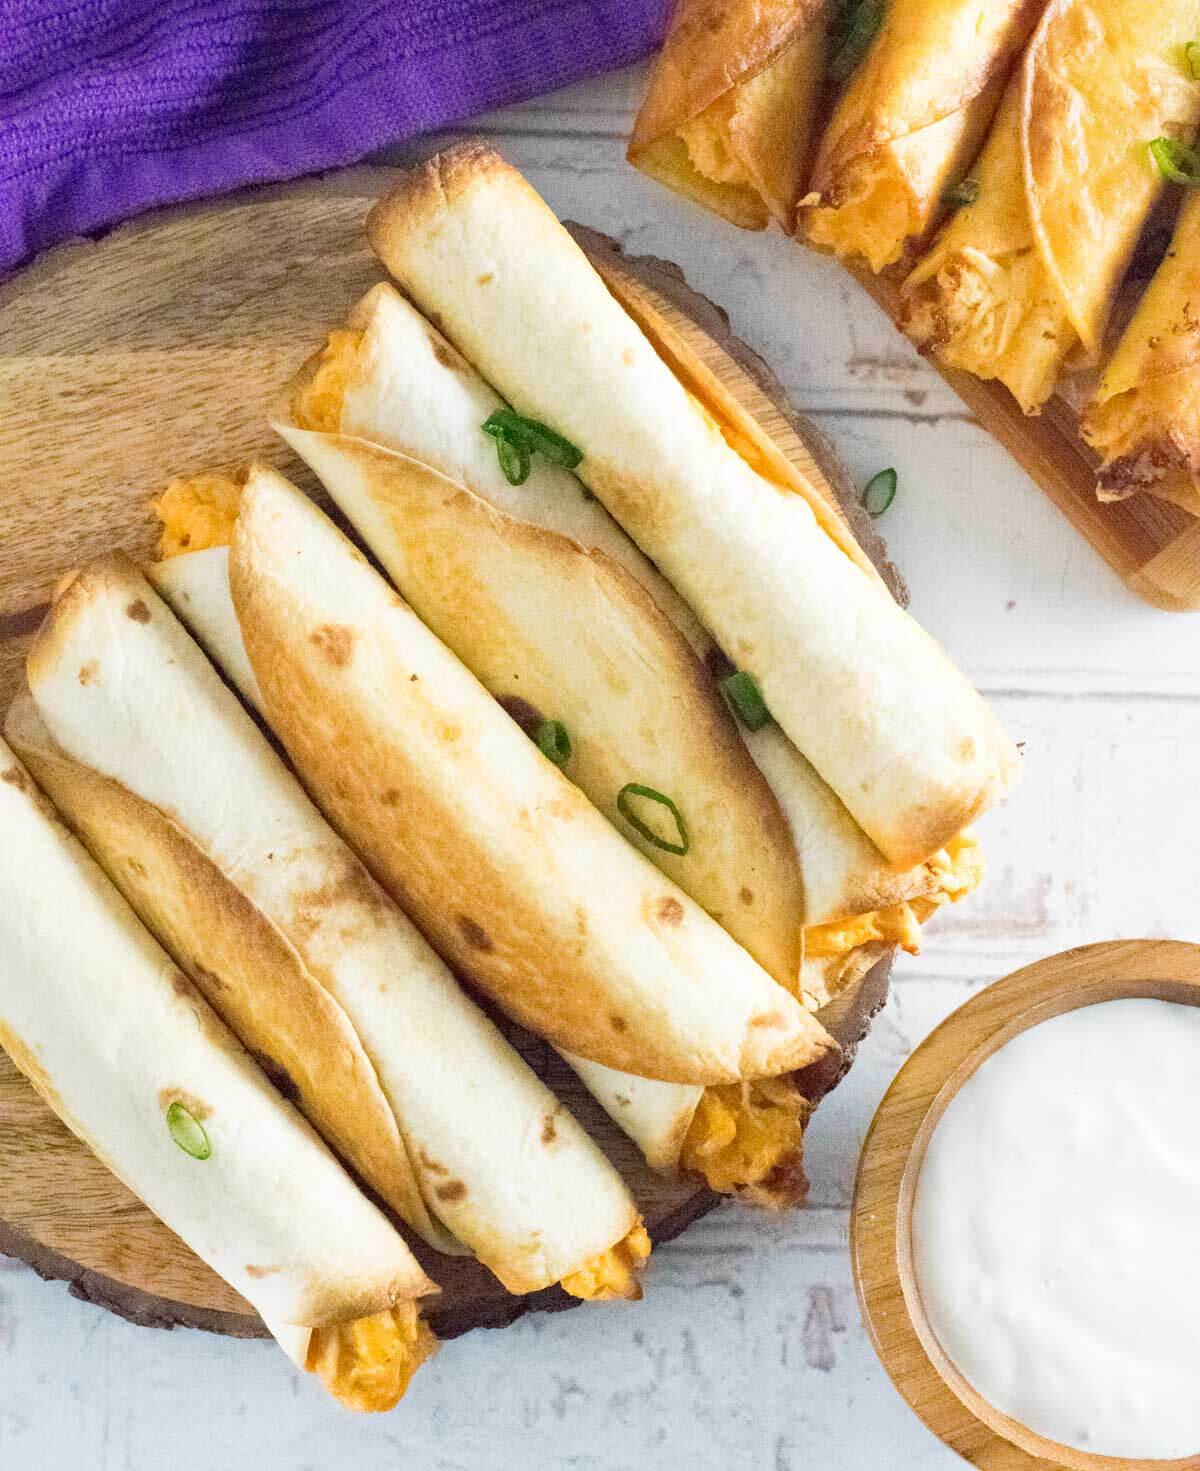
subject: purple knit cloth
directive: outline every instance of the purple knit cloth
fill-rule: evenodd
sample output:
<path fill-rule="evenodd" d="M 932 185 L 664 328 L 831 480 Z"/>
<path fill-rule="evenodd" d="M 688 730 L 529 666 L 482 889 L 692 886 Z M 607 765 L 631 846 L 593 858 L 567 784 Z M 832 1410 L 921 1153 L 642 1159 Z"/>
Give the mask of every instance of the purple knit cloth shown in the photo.
<path fill-rule="evenodd" d="M 660 41 L 671 0 L 173 0 L 0 0 L 0 276 L 55 241 L 115 224 L 152 206 L 221 193 L 244 184 L 283 179 L 352 162 L 390 143 L 633 61 Z"/>

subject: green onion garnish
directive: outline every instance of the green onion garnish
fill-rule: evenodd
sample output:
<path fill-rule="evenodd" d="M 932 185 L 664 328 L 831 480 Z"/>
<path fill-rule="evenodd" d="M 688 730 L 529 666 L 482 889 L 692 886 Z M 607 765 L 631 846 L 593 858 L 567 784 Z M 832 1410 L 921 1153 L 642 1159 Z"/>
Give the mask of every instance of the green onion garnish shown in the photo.
<path fill-rule="evenodd" d="M 883 514 L 891 505 L 896 495 L 898 480 L 896 469 L 890 467 L 879 472 L 868 481 L 862 494 L 861 503 L 871 517 L 877 517 Z"/>
<path fill-rule="evenodd" d="M 562 723 L 556 720 L 542 720 L 533 732 L 533 739 L 543 755 L 557 766 L 562 767 L 569 761 L 572 754 L 572 744 L 566 728 Z"/>
<path fill-rule="evenodd" d="M 618 794 L 617 806 L 620 813 L 634 830 L 660 850 L 679 855 L 687 854 L 690 846 L 686 825 L 678 807 L 672 799 L 650 787 L 629 782 Z M 679 841 L 673 843 L 659 836 L 637 813 L 633 806 L 633 798 L 642 798 L 665 807 L 675 820 Z"/>
<path fill-rule="evenodd" d="M 526 446 L 502 436 L 497 436 L 497 451 L 500 467 L 508 482 L 514 486 L 524 484 L 531 470 L 531 454 Z"/>
<path fill-rule="evenodd" d="M 884 0 L 844 0 L 831 28 L 829 74 L 835 82 L 845 82 L 856 69 L 865 56 L 881 25 L 884 12 Z"/>
<path fill-rule="evenodd" d="M 1184 55 L 1188 70 L 1193 79 L 1200 80 L 1200 41 L 1191 41 L 1185 45 Z"/>
<path fill-rule="evenodd" d="M 582 452 L 563 437 L 539 421 L 521 416 L 508 407 L 493 412 L 482 426 L 483 432 L 495 438 L 501 468 L 510 484 L 521 485 L 529 474 L 532 454 L 539 454 L 550 463 L 574 470 L 582 460 Z"/>
<path fill-rule="evenodd" d="M 980 188 L 979 182 L 972 178 L 965 178 L 956 185 L 946 191 L 943 197 L 945 203 L 948 207 L 959 208 L 967 206 L 976 202 L 979 196 Z"/>
<path fill-rule="evenodd" d="M 168 1131 L 174 1143 L 189 1156 L 197 1160 L 207 1160 L 212 1154 L 210 1142 L 203 1125 L 183 1103 L 176 1101 L 170 1104 L 166 1112 L 166 1119 Z"/>
<path fill-rule="evenodd" d="M 1170 182 L 1195 188 L 1200 186 L 1200 152 L 1174 139 L 1159 137 L 1149 144 L 1150 152 L 1162 176 Z"/>
<path fill-rule="evenodd" d="M 756 680 L 746 671 L 737 671 L 720 681 L 720 687 L 734 712 L 743 725 L 751 731 L 760 731 L 771 719 L 770 712 L 764 700 Z"/>

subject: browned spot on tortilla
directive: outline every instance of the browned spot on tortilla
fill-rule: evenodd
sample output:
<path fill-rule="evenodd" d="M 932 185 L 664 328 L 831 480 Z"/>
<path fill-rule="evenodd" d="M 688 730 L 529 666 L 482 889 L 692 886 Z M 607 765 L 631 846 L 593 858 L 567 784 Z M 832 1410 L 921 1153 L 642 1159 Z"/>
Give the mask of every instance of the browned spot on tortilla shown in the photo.
<path fill-rule="evenodd" d="M 33 796 L 34 788 L 31 780 L 22 768 L 14 766 L 5 769 L 0 775 L 0 780 L 14 787 L 19 791 L 28 796 Z"/>
<path fill-rule="evenodd" d="M 282 1269 L 278 1266 L 262 1266 L 251 1264 L 247 1264 L 244 1269 L 247 1275 L 252 1279 L 258 1280 L 278 1273 Z"/>
<path fill-rule="evenodd" d="M 430 1157 L 424 1150 L 420 1150 L 419 1155 L 420 1161 L 424 1168 L 433 1174 L 442 1175 L 448 1174 L 447 1167 Z"/>
<path fill-rule="evenodd" d="M 339 668 L 345 668 L 350 661 L 356 635 L 353 629 L 345 625 L 323 624 L 312 632 L 310 636 L 311 642 L 319 648 L 331 664 Z"/>
<path fill-rule="evenodd" d="M 393 807 L 399 804 L 401 800 L 401 792 L 395 788 L 389 788 L 382 793 L 380 798 L 381 802 L 384 806 Z"/>
<path fill-rule="evenodd" d="M 974 757 L 976 748 L 974 739 L 971 735 L 966 735 L 960 744 L 959 751 L 961 758 L 965 761 L 969 761 Z"/>
<path fill-rule="evenodd" d="M 446 720 L 439 720 L 437 728 L 439 737 L 445 744 L 452 744 L 459 740 L 462 734 L 462 728 L 460 724 L 454 721 Z"/>
<path fill-rule="evenodd" d="M 159 1090 L 159 1102 L 164 1113 L 174 1103 L 179 1102 L 196 1120 L 202 1120 L 212 1114 L 210 1107 L 183 1089 L 172 1087 Z"/>
<path fill-rule="evenodd" d="M 629 1107 L 631 1102 L 630 1098 L 624 1095 L 618 1094 L 614 1095 L 614 1099 L 618 1106 L 623 1107 Z"/>
<path fill-rule="evenodd" d="M 497 697 L 497 702 L 526 733 L 531 735 L 544 720 L 540 711 L 528 701 L 519 696 L 506 695 Z"/>
<path fill-rule="evenodd" d="M 88 686 L 94 681 L 99 669 L 98 661 L 94 659 L 88 661 L 81 666 L 78 673 L 78 681 L 81 686 Z"/>
<path fill-rule="evenodd" d="M 766 1028 L 776 1029 L 786 1024 L 785 1018 L 776 1012 L 754 1014 L 750 1019 L 749 1024 L 751 1028 L 767 1029 Z"/>
<path fill-rule="evenodd" d="M 296 923 L 309 933 L 316 930 L 332 909 L 345 905 L 357 906 L 378 916 L 384 910 L 386 902 L 366 872 L 349 860 L 340 871 L 336 872 L 319 887 L 302 893 L 298 896 L 294 917 Z"/>
<path fill-rule="evenodd" d="M 543 1145 L 551 1145 L 557 1137 L 556 1117 L 558 1112 L 557 1108 L 545 1116 L 541 1133 L 541 1141 Z"/>
<path fill-rule="evenodd" d="M 284 1098 L 293 1103 L 299 1100 L 301 1094 L 299 1086 L 285 1068 L 279 1062 L 263 1052 L 251 1050 L 250 1054 L 272 1085 Z"/>
<path fill-rule="evenodd" d="M 57 1111 L 61 1111 L 61 1102 L 58 1093 L 34 1051 L 13 1031 L 0 1020 L 0 1045 L 20 1071 L 24 1074 L 44 1100 Z M 7 771 L 3 776 L 8 777 Z"/>
<path fill-rule="evenodd" d="M 128 604 L 125 610 L 127 616 L 134 621 L 145 624 L 149 622 L 151 618 L 150 610 L 142 599 L 138 598 Z"/>
<path fill-rule="evenodd" d="M 228 990 L 228 984 L 219 976 L 208 967 L 198 964 L 192 964 L 191 969 L 197 984 L 206 990 L 210 989 L 218 992 Z"/>
<path fill-rule="evenodd" d="M 614 1031 L 622 1034 L 628 1030 L 628 1024 L 626 1020 L 616 1013 L 610 1015 L 610 1023 Z"/>
<path fill-rule="evenodd" d="M 140 880 L 144 880 L 148 878 L 148 871 L 144 863 L 136 857 L 130 856 L 126 860 L 126 868 L 131 875 Z"/>
<path fill-rule="evenodd" d="M 636 361 L 636 355 L 632 349 L 626 348 L 622 354 L 622 360 L 625 365 L 633 366 Z"/>
<path fill-rule="evenodd" d="M 456 923 L 465 941 L 471 948 L 483 952 L 490 952 L 494 948 L 492 940 L 484 928 L 467 915 L 456 915 Z"/>
<path fill-rule="evenodd" d="M 752 903 L 754 898 L 753 892 L 748 887 L 744 886 L 739 890 L 739 897 L 742 903 L 748 905 Z"/>
<path fill-rule="evenodd" d="M 460 365 L 457 357 L 440 338 L 431 335 L 429 339 L 435 358 L 441 366 L 451 371 L 457 371 Z"/>
<path fill-rule="evenodd" d="M 658 919 L 664 924 L 670 927 L 677 927 L 682 921 L 684 917 L 684 909 L 681 903 L 673 896 L 664 896 L 658 900 L 655 909 Z"/>
<path fill-rule="evenodd" d="M 477 277 L 477 285 L 485 285 L 490 283 L 494 278 L 494 272 L 486 272 Z"/>
<path fill-rule="evenodd" d="M 194 988 L 189 978 L 183 972 L 176 970 L 172 972 L 171 980 L 172 988 L 178 996 L 190 998 L 194 995 Z"/>
<path fill-rule="evenodd" d="M 467 1192 L 467 1186 L 460 1180 L 450 1180 L 435 1187 L 435 1194 L 438 1199 L 449 1202 L 456 1202 L 465 1199 Z"/>

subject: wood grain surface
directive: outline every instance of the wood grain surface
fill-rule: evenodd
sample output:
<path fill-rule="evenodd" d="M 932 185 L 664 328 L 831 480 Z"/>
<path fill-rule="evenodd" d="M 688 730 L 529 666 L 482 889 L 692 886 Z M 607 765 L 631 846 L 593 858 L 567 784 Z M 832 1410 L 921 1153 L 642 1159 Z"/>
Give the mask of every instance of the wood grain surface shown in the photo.
<path fill-rule="evenodd" d="M 1126 997 L 1148 997 L 1200 1006 L 1200 946 L 1168 940 L 1133 940 L 1084 945 L 1028 966 L 984 989 L 946 1019 L 912 1054 L 888 1090 L 870 1127 L 860 1162 L 851 1216 L 852 1268 L 867 1329 L 884 1366 L 909 1405 L 941 1440 L 984 1471 L 1199 1471 L 1200 1454 L 1172 1461 L 1099 1456 L 1053 1443 L 992 1408 L 962 1376 L 941 1349 L 922 1310 L 913 1264 L 911 1219 L 917 1179 L 928 1142 L 950 1100 L 984 1060 L 1022 1031 L 1078 1007 Z"/>
<path fill-rule="evenodd" d="M 149 499 L 173 476 L 267 457 L 311 488 L 309 473 L 272 436 L 265 418 L 282 385 L 381 272 L 362 238 L 364 214 L 390 179 L 386 171 L 356 170 L 327 180 L 255 192 L 223 203 L 154 215 L 95 244 L 67 246 L 0 291 L 0 393 L 7 410 L 0 432 L 0 708 L 19 686 L 24 653 L 56 577 L 82 559 L 118 545 L 140 559 L 151 555 L 157 534 Z M 184 1324 L 238 1336 L 264 1335 L 248 1304 L 194 1256 L 68 1133 L 0 1053 L 0 1251 L 20 1257 L 45 1276 L 67 1280 L 76 1294 L 148 1326 Z M 707 389 L 709 406 L 730 428 L 818 489 L 840 528 L 849 526 L 896 597 L 904 589 L 825 440 L 793 409 L 763 363 L 733 338 L 721 311 L 689 290 L 677 268 L 651 258 L 626 258 L 607 238 L 579 228 L 579 238 L 616 293 L 639 306 L 639 319 L 684 376 Z M 656 1177 L 545 1044 L 507 1027 L 514 1041 L 605 1147 L 631 1185 L 656 1241 L 671 1239 L 717 1199 L 693 1181 Z M 474 1261 L 433 1256 L 417 1248 L 444 1291 L 427 1316 L 441 1337 L 510 1322 L 528 1309 L 559 1309 L 574 1303 L 559 1288 L 515 1299 Z M 845 1049 L 843 1058 L 803 1074 L 806 1095 L 817 1100 L 839 1082 L 886 993 L 890 956 L 822 1017 Z"/>

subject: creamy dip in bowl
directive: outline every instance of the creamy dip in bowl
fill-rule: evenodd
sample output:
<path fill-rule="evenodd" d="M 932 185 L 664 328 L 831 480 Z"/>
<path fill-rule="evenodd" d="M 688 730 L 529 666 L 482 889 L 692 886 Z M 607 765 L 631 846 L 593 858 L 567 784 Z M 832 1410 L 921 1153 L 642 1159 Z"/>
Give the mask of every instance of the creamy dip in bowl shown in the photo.
<path fill-rule="evenodd" d="M 862 1150 L 851 1216 L 852 1265 L 866 1330 L 900 1393 L 930 1429 L 971 1464 L 994 1471 L 1200 1471 L 1200 946 L 1174 941 L 1115 941 L 1075 948 L 1023 968 L 975 994 L 930 1034 L 901 1068 L 875 1115 Z"/>
<path fill-rule="evenodd" d="M 952 1363 L 992 1406 L 1049 1439 L 1100 1455 L 1178 1459 L 1200 1448 L 1200 1008 L 1138 997 L 1081 1007 L 1025 1030 L 986 1059 L 952 1098 L 928 1141 L 915 1188 L 911 1230 L 916 1282 L 928 1323 Z"/>

